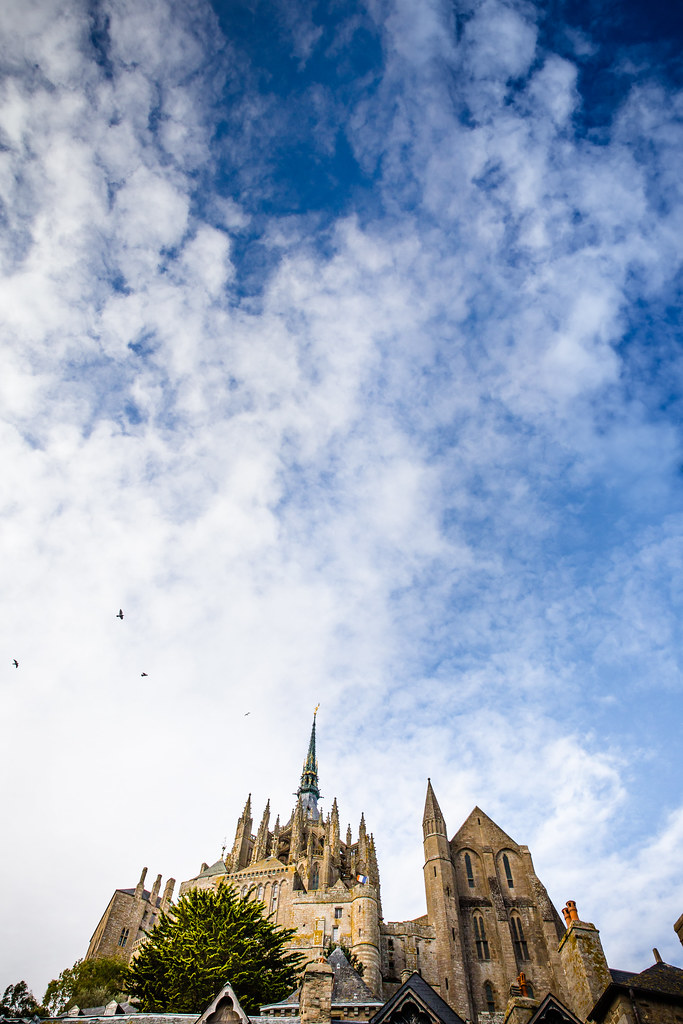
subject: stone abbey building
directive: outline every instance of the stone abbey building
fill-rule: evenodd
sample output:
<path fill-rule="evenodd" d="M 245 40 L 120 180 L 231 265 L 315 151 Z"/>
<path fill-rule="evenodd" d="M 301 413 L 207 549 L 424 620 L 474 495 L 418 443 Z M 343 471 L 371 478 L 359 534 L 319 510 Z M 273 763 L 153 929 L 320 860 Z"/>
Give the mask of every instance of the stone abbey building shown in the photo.
<path fill-rule="evenodd" d="M 336 798 L 326 818 L 320 811 L 315 716 L 295 806 L 286 822 L 272 821 L 268 803 L 255 831 L 250 797 L 238 822 L 232 849 L 213 865 L 203 864 L 198 874 L 180 885 L 180 893 L 227 883 L 264 904 L 266 914 L 277 924 L 296 929 L 293 946 L 313 961 L 332 943 L 343 943 L 364 964 L 364 981 L 377 999 L 388 1000 L 415 971 L 466 1021 L 501 1024 L 511 997 L 523 1000 L 552 994 L 582 1020 L 612 980 L 596 928 L 579 920 L 574 904 L 568 903 L 563 922 L 536 874 L 528 847 L 516 843 L 477 806 L 451 839 L 433 788 L 428 781 L 423 819 L 425 915 L 412 921 L 388 922 L 383 919 L 379 872 L 373 839 L 362 815 L 355 838 L 350 826 L 342 836 Z M 175 880 L 171 879 L 160 896 L 160 875 L 150 893 L 144 888 L 144 872 L 136 889 L 117 890 L 91 940 L 87 957 L 115 954 L 129 960 L 160 912 L 170 905 Z"/>

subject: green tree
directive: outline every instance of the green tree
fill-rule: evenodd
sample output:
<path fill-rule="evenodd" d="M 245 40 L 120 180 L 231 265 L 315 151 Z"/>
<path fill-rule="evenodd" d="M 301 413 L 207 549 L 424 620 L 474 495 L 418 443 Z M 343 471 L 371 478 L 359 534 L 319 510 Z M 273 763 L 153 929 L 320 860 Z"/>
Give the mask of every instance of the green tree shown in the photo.
<path fill-rule="evenodd" d="M 90 960 L 77 960 L 72 968 L 67 968 L 60 973 L 59 978 L 49 982 L 43 1000 L 44 1007 L 52 1017 L 76 1005 L 82 1008 L 105 1005 L 113 999 L 120 1001 L 124 998 L 128 985 L 128 964 L 117 957 L 104 957 Z"/>
<path fill-rule="evenodd" d="M 36 1001 L 26 982 L 22 980 L 13 985 L 11 984 L 5 989 L 0 1006 L 0 1016 L 13 1017 L 30 1017 L 41 1014 L 43 1009 Z"/>
<path fill-rule="evenodd" d="M 362 978 L 364 971 L 364 964 L 351 950 L 347 945 L 341 942 L 331 941 L 325 949 L 325 957 L 328 958 L 336 947 L 340 948 L 349 963 Z"/>
<path fill-rule="evenodd" d="M 129 992 L 140 999 L 142 1012 L 199 1012 L 207 1006 L 226 982 L 230 982 L 246 1013 L 257 1012 L 260 1004 L 280 1000 L 295 986 L 297 969 L 302 959 L 301 955 L 287 952 L 288 943 L 296 930 L 277 927 L 263 917 L 263 904 L 241 897 L 230 885 L 221 884 L 215 889 L 194 889 L 183 895 L 170 912 L 161 914 L 155 927 L 131 964 Z"/>

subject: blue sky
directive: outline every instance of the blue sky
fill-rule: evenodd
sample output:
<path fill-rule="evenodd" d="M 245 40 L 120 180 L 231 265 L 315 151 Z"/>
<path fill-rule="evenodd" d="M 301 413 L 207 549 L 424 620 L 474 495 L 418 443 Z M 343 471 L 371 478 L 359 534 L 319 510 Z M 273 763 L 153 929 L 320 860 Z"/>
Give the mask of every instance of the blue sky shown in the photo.
<path fill-rule="evenodd" d="M 531 852 L 557 906 L 570 897 L 600 929 L 611 965 L 643 969 L 655 944 L 669 962 L 682 963 L 672 925 L 682 910 L 683 793 L 680 766 L 683 495 L 681 312 L 683 111 L 682 14 L 670 4 L 483 2 L 181 3 L 159 1 L 73 3 L 5 3 L 0 12 L 0 429 L 2 433 L 2 701 L 6 724 L 6 814 L 16 840 L 2 851 L 2 986 L 25 977 L 36 993 L 83 952 L 114 887 L 134 884 L 143 865 L 180 881 L 217 856 L 247 797 L 288 814 L 318 701 L 321 786 L 355 828 L 363 810 L 378 847 L 386 919 L 422 914 L 420 820 L 428 775 L 453 833 L 476 802 Z"/>

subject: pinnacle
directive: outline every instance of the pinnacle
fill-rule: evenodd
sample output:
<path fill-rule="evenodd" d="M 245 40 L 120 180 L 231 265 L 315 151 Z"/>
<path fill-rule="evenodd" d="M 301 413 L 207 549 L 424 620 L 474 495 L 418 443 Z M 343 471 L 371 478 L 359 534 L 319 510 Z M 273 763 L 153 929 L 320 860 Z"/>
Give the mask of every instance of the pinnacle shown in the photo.
<path fill-rule="evenodd" d="M 443 816 L 432 786 L 430 778 L 428 782 L 423 819 L 423 824 L 429 820 L 437 821 L 444 825 L 445 830 L 445 824 Z"/>

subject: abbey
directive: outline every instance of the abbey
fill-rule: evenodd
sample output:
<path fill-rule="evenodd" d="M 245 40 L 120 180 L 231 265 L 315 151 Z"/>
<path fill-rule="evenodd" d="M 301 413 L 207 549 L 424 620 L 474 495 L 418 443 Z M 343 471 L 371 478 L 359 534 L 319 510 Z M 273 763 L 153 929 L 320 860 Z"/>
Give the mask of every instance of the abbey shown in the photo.
<path fill-rule="evenodd" d="M 272 827 L 269 803 L 254 834 L 251 802 L 248 798 L 229 854 L 182 884 L 179 892 L 227 881 L 264 903 L 272 921 L 297 930 L 295 946 L 310 957 L 321 955 L 330 943 L 341 942 L 364 964 L 364 980 L 377 996 L 387 999 L 413 971 L 418 971 L 466 1021 L 502 1012 L 523 970 L 528 991 L 553 992 L 566 999 L 566 986 L 558 944 L 566 929 L 534 870 L 529 850 L 509 837 L 477 807 L 451 840 L 432 785 L 428 783 L 423 822 L 427 914 L 413 921 L 385 922 L 382 913 L 380 879 L 373 836 L 368 833 L 363 815 L 354 838 L 350 828 L 342 835 L 336 797 L 326 818 L 320 812 L 315 716 L 294 810 L 283 825 L 277 817 Z"/>
<path fill-rule="evenodd" d="M 250 796 L 238 821 L 232 848 L 211 866 L 204 863 L 196 876 L 181 883 L 180 892 L 230 883 L 248 898 L 262 902 L 271 921 L 296 930 L 292 945 L 311 961 L 320 957 L 332 943 L 347 946 L 364 967 L 363 979 L 374 998 L 388 1001 L 417 972 L 463 1021 L 481 1024 L 526 1024 L 533 1008 L 550 998 L 562 1024 L 580 1024 L 621 972 L 609 972 L 596 927 L 580 920 L 575 905 L 569 901 L 561 919 L 536 873 L 528 847 L 518 844 L 477 806 L 451 839 L 433 788 L 428 780 L 423 819 L 425 915 L 411 921 L 387 922 L 383 918 L 375 843 L 362 815 L 355 838 L 349 826 L 342 837 L 336 797 L 326 817 L 320 811 L 315 715 L 294 809 L 282 824 L 278 816 L 272 825 L 269 802 L 255 831 Z M 94 934 L 86 957 L 115 954 L 127 959 L 134 955 L 158 912 L 170 906 L 174 882 L 169 880 L 160 898 L 160 875 L 151 893 L 144 889 L 144 872 L 136 889 L 117 890 Z"/>

